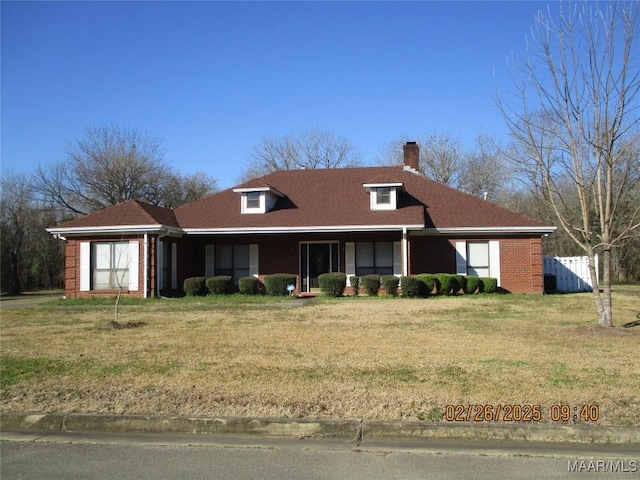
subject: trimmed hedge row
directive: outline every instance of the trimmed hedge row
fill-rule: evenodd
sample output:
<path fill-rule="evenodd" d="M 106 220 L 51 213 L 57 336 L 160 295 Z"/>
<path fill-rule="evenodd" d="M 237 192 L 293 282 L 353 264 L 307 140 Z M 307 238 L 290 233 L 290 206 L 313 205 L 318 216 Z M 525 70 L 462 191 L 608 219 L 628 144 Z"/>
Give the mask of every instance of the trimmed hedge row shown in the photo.
<path fill-rule="evenodd" d="M 456 295 L 460 293 L 470 294 L 481 293 L 497 293 L 497 278 L 470 276 L 454 274 L 437 273 L 439 274 L 421 274 L 399 278 L 392 275 L 382 275 L 373 274 L 360 277 L 354 276 L 350 277 L 350 284 L 354 295 L 358 295 L 361 288 L 370 296 L 377 296 L 381 286 L 389 296 L 397 296 L 400 284 L 402 288 L 402 296 L 407 298 L 418 297 L 426 297 L 430 295 Z M 231 276 L 215 276 L 210 278 L 200 277 L 192 277 L 185 279 L 183 288 L 187 296 L 204 296 L 209 293 L 217 295 L 234 293 L 236 289 Z M 264 277 L 264 285 L 267 295 L 280 296 L 285 296 L 290 294 L 288 287 L 296 284 L 298 277 L 294 274 L 280 273 Z M 321 291 L 329 296 L 338 297 L 343 295 L 346 287 L 346 273 L 331 273 L 321 274 L 318 279 Z M 257 278 L 250 276 L 239 279 L 238 288 L 241 294 L 254 295 L 261 293 L 261 284 Z"/>
<path fill-rule="evenodd" d="M 360 277 L 360 282 L 366 293 L 370 296 L 377 296 L 380 286 L 380 276 L 376 274 L 363 275 L 365 276 Z"/>
<path fill-rule="evenodd" d="M 207 294 L 206 279 L 205 277 L 192 277 L 184 279 L 183 288 L 187 296 L 203 296 Z"/>
<path fill-rule="evenodd" d="M 421 274 L 401 277 L 401 281 L 403 297 L 425 297 L 431 295 L 456 295 L 462 293 L 466 294 L 485 293 L 495 293 L 498 291 L 496 278 L 487 277 L 467 276 L 456 274 L 451 274 L 440 273 L 436 274 Z"/>
<path fill-rule="evenodd" d="M 290 285 L 296 285 L 297 277 L 295 274 L 281 273 L 269 275 L 264 278 L 264 282 L 267 295 L 278 296 L 288 296 L 290 293 L 287 287 Z"/>
<path fill-rule="evenodd" d="M 318 280 L 321 291 L 328 296 L 338 297 L 343 295 L 346 287 L 347 278 L 345 273 L 335 272 L 337 273 L 326 273 L 318 275 Z"/>
<path fill-rule="evenodd" d="M 206 279 L 206 285 L 209 294 L 220 295 L 233 293 L 234 289 L 234 284 L 232 276 L 215 276 Z"/>
<path fill-rule="evenodd" d="M 238 287 L 241 294 L 250 295 L 256 295 L 260 293 L 260 284 L 258 278 L 251 276 L 243 277 L 239 279 Z"/>

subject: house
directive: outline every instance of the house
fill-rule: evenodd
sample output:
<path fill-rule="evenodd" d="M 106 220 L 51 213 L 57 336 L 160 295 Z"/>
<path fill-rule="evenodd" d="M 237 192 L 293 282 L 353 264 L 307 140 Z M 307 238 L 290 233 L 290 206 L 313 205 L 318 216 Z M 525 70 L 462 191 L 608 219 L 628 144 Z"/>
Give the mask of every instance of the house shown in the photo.
<path fill-rule="evenodd" d="M 445 272 L 495 277 L 505 291 L 543 294 L 542 236 L 550 233 L 556 228 L 430 180 L 418 172 L 418 145 L 410 142 L 404 145 L 404 166 L 278 171 L 171 210 L 135 201 L 128 201 L 48 229 L 50 233 L 66 240 L 65 290 L 67 298 L 115 293 L 121 286 L 127 295 L 145 297 L 180 293 L 184 279 L 193 276 L 231 275 L 235 280 L 250 275 L 260 278 L 275 273 L 295 273 L 298 277 L 296 292 L 310 292 L 318 288 L 318 275 L 327 272 L 345 272 L 348 276 L 375 273 L 400 275 Z"/>

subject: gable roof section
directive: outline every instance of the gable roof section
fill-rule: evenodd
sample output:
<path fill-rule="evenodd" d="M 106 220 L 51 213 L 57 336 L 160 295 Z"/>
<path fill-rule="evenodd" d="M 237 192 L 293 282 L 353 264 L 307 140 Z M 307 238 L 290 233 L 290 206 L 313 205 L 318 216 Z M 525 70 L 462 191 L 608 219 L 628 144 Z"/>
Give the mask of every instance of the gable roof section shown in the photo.
<path fill-rule="evenodd" d="M 129 200 L 124 202 L 95 212 L 85 216 L 61 224 L 53 228 L 47 229 L 50 233 L 78 233 L 119 232 L 156 231 L 162 229 L 180 230 L 173 210 L 134 200 Z"/>

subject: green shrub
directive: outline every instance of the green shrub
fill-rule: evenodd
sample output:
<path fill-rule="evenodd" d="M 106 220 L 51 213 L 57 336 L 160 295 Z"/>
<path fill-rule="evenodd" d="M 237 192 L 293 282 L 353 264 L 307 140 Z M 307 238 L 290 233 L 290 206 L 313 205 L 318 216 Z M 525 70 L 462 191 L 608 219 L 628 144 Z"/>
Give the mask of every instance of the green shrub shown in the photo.
<path fill-rule="evenodd" d="M 378 296 L 378 291 L 380 287 L 380 276 L 377 274 L 371 274 L 369 275 L 365 275 L 360 278 L 361 284 L 368 295 L 373 296 Z"/>
<path fill-rule="evenodd" d="M 356 296 L 359 294 L 360 280 L 361 282 L 360 277 L 356 276 L 352 276 L 349 278 L 351 287 L 353 292 L 353 295 Z"/>
<path fill-rule="evenodd" d="M 466 276 L 458 274 L 452 274 L 452 275 L 456 280 L 458 286 L 457 290 L 454 290 L 454 294 L 457 294 L 461 292 L 466 294 L 466 285 L 467 281 Z"/>
<path fill-rule="evenodd" d="M 184 280 L 183 287 L 184 291 L 187 296 L 202 296 L 207 294 L 206 280 L 205 277 L 189 277 Z"/>
<path fill-rule="evenodd" d="M 497 292 L 497 280 L 496 278 L 484 277 L 480 277 L 480 279 L 482 286 L 481 290 L 482 292 L 492 294 Z"/>
<path fill-rule="evenodd" d="M 454 275 L 446 273 L 438 273 L 436 275 L 440 283 L 440 287 L 437 295 L 453 295 L 460 290 L 460 285 Z"/>
<path fill-rule="evenodd" d="M 285 296 L 290 294 L 287 288 L 290 285 L 296 285 L 297 277 L 295 274 L 281 273 L 265 276 L 264 281 L 267 295 L 278 296 Z"/>
<path fill-rule="evenodd" d="M 259 280 L 251 275 L 247 277 L 243 277 L 239 279 L 238 287 L 241 294 L 250 295 L 257 295 L 259 292 Z"/>
<path fill-rule="evenodd" d="M 219 276 L 210 277 L 206 279 L 206 285 L 209 294 L 220 295 L 225 294 L 229 294 L 233 293 L 234 287 L 233 278 L 230 276 L 223 275 Z"/>
<path fill-rule="evenodd" d="M 433 274 L 420 274 L 415 277 L 425 283 L 427 291 L 427 295 L 435 294 L 436 296 L 439 292 L 441 287 L 440 282 L 437 276 Z"/>
<path fill-rule="evenodd" d="M 337 272 L 333 273 L 326 273 L 319 275 L 318 280 L 321 291 L 327 295 L 334 297 L 338 297 L 343 295 L 346 287 L 346 274 Z"/>
<path fill-rule="evenodd" d="M 381 278 L 381 283 L 385 290 L 387 294 L 395 297 L 397 295 L 400 279 L 393 275 L 383 275 Z"/>
<path fill-rule="evenodd" d="M 400 283 L 402 287 L 402 296 L 407 298 L 422 297 L 427 297 L 427 287 L 425 283 L 420 279 L 414 276 L 402 276 Z"/>
<path fill-rule="evenodd" d="M 466 294 L 474 294 L 480 291 L 480 279 L 476 276 L 470 275 L 466 277 L 466 284 L 464 288 Z"/>

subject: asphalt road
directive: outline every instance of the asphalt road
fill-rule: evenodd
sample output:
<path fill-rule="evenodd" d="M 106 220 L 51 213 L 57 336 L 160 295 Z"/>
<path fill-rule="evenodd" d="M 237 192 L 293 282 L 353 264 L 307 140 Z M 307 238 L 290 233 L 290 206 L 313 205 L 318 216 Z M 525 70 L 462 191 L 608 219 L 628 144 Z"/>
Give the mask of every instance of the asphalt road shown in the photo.
<path fill-rule="evenodd" d="M 1 480 L 136 479 L 276 479 L 281 480 L 304 479 L 444 479 L 468 480 L 497 479 L 640 479 L 640 456 L 625 448 L 560 446 L 492 444 L 445 442 L 435 444 L 390 442 L 361 447 L 339 440 L 314 442 L 241 437 L 204 438 L 200 436 L 71 434 L 40 436 L 34 434 L 2 434 L 0 472 Z"/>

